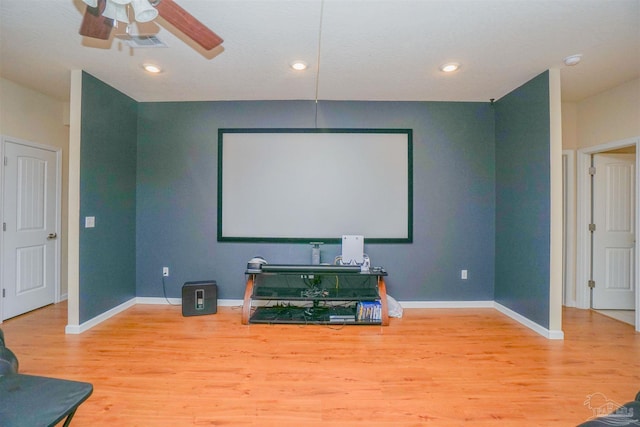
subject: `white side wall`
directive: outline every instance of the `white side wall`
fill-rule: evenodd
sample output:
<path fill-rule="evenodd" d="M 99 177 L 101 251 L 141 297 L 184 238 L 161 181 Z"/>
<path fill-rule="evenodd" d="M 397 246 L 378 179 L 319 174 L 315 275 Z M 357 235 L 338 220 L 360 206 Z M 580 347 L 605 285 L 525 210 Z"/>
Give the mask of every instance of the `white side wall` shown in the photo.
<path fill-rule="evenodd" d="M 69 138 L 68 115 L 68 104 L 0 77 L 0 134 L 62 149 L 62 189 L 61 212 L 60 248 L 61 252 L 60 279 L 60 290 L 62 298 L 66 298 L 68 291 L 67 253 L 68 247 L 67 211 L 68 199 L 68 148 Z"/>
<path fill-rule="evenodd" d="M 578 128 L 577 103 L 573 102 L 562 102 L 562 146 L 563 150 L 576 150 L 578 147 Z"/>
<path fill-rule="evenodd" d="M 578 102 L 562 102 L 562 126 L 563 150 L 588 150 L 592 147 L 605 146 L 623 141 L 635 141 L 640 135 L 640 77 Z M 572 277 L 581 278 L 580 272 L 576 270 L 582 268 L 575 253 L 572 262 L 578 268 L 573 272 Z M 569 283 L 569 291 L 576 295 L 584 290 L 575 283 Z M 579 247 L 580 238 L 576 237 L 575 243 L 578 255 L 585 249 Z M 640 311 L 637 315 L 636 329 L 640 330 Z M 576 157 L 576 162 L 579 170 L 581 164 Z M 578 209 L 577 200 L 573 209 Z M 576 174 L 581 172 L 576 169 Z"/>
<path fill-rule="evenodd" d="M 640 135 L 640 79 L 636 79 L 577 103 L 577 148 L 591 147 L 614 141 L 629 139 Z"/>

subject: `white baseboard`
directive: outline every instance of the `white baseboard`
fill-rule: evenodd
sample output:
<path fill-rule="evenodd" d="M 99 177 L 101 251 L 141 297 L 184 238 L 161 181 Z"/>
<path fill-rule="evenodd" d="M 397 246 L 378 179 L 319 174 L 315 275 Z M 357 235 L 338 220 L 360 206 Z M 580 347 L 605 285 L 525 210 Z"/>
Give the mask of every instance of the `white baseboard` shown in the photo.
<path fill-rule="evenodd" d="M 493 308 L 497 310 L 539 334 L 549 339 L 564 340 L 564 335 L 563 331 L 549 330 L 508 308 L 494 301 L 399 301 L 401 306 L 408 309 L 415 308 L 455 308 L 459 309 L 470 308 Z M 80 334 L 108 319 L 137 304 L 172 305 L 181 305 L 181 298 L 143 297 L 135 297 L 128 301 L 101 314 L 80 325 L 67 325 L 65 329 L 65 334 Z M 217 301 L 217 306 L 238 307 L 243 305 L 243 299 L 221 299 Z"/>
<path fill-rule="evenodd" d="M 86 331 L 108 319 L 120 313 L 136 304 L 136 298 L 133 298 L 121 304 L 89 320 L 79 325 L 67 325 L 65 329 L 65 334 L 79 334 Z"/>
<path fill-rule="evenodd" d="M 181 305 L 181 298 L 175 298 L 153 297 L 136 297 L 136 304 L 161 305 Z"/>
<path fill-rule="evenodd" d="M 137 297 L 135 301 L 139 304 L 169 305 L 167 304 L 176 305 L 182 305 L 182 298 L 170 298 L 166 299 L 163 297 Z M 217 299 L 217 306 L 236 307 L 240 307 L 244 304 L 242 299 Z"/>
<path fill-rule="evenodd" d="M 494 301 L 398 301 L 403 308 L 494 308 Z"/>
<path fill-rule="evenodd" d="M 103 313 L 79 325 L 67 325 L 65 328 L 65 334 L 80 334 L 86 331 L 108 319 L 137 304 L 148 304 L 159 305 L 163 304 L 168 305 L 181 305 L 181 298 L 172 298 L 166 299 L 162 297 L 135 297 L 130 300 Z M 239 299 L 221 299 L 217 301 L 217 306 L 227 306 L 234 307 L 243 305 L 243 300 Z"/>
<path fill-rule="evenodd" d="M 495 309 L 513 319 L 537 333 L 548 339 L 560 340 L 564 340 L 564 334 L 562 330 L 550 330 L 536 323 L 514 311 L 501 304 L 494 302 Z"/>
<path fill-rule="evenodd" d="M 556 331 L 547 329 L 514 311 L 494 301 L 399 301 L 400 305 L 404 308 L 467 308 L 493 308 L 548 339 L 564 340 L 564 335 L 563 331 Z"/>

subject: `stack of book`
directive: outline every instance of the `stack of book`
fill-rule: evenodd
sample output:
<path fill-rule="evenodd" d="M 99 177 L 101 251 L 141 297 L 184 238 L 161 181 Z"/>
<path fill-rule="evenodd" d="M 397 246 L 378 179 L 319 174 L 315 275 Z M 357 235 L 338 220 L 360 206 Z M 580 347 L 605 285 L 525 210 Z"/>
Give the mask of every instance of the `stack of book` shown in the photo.
<path fill-rule="evenodd" d="M 380 301 L 362 301 L 357 304 L 356 311 L 356 320 L 359 322 L 380 322 L 382 319 L 382 309 Z"/>

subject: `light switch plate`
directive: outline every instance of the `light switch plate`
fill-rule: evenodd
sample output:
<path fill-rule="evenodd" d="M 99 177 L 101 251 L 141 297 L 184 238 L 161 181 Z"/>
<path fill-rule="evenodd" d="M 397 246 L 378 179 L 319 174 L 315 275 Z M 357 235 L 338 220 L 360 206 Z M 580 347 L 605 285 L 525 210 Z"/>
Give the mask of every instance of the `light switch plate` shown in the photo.
<path fill-rule="evenodd" d="M 93 216 L 88 216 L 86 217 L 85 218 L 85 228 L 94 228 L 95 226 L 95 217 Z"/>

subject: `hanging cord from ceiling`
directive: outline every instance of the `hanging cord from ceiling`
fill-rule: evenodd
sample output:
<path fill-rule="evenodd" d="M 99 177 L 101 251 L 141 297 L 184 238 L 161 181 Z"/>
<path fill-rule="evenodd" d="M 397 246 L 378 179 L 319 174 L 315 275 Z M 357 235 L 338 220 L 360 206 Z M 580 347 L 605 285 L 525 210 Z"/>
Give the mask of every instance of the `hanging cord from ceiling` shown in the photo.
<path fill-rule="evenodd" d="M 322 37 L 322 24 L 323 20 L 324 0 L 321 0 L 320 7 L 320 16 L 318 34 L 318 45 L 317 58 L 316 71 L 315 94 L 315 128 L 319 127 L 318 126 L 318 100 L 319 86 L 320 64 L 321 51 Z"/>

